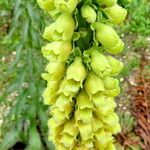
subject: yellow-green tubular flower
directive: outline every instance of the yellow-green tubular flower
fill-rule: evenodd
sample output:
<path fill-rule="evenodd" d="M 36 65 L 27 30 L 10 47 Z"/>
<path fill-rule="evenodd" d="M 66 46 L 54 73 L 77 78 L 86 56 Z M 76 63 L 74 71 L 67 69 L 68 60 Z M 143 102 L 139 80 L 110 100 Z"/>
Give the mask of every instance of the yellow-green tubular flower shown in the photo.
<path fill-rule="evenodd" d="M 96 17 L 97 15 L 94 9 L 88 5 L 83 5 L 81 9 L 81 13 L 83 18 L 85 18 L 87 22 L 92 23 L 94 23 L 96 21 Z"/>
<path fill-rule="evenodd" d="M 113 5 L 112 7 L 108 7 L 103 10 L 108 14 L 108 15 L 111 19 L 111 22 L 115 24 L 119 24 L 122 23 L 122 22 L 125 18 L 127 14 L 127 10 L 123 8 L 117 4 Z"/>
<path fill-rule="evenodd" d="M 89 95 L 83 90 L 78 94 L 77 98 L 76 96 L 77 107 L 82 110 L 83 109 L 87 108 L 91 108 L 92 109 L 93 108 L 93 104 L 91 100 L 90 99 Z"/>
<path fill-rule="evenodd" d="M 64 11 L 68 13 L 72 13 L 75 9 L 77 5 L 79 0 L 66 0 L 68 1 L 64 0 L 55 0 L 55 5 L 57 9 Z"/>
<path fill-rule="evenodd" d="M 92 72 L 89 72 L 87 77 L 85 81 L 85 89 L 89 96 L 91 97 L 91 95 L 96 94 L 96 93 L 105 91 L 105 90 L 102 79 L 97 76 L 97 75 Z"/>
<path fill-rule="evenodd" d="M 44 90 L 43 94 L 44 104 L 47 105 L 51 105 L 55 103 L 58 96 L 57 93 L 58 90 L 60 85 L 60 82 L 56 81 L 51 81 L 49 82 L 48 83 L 47 88 Z"/>
<path fill-rule="evenodd" d="M 73 105 L 73 102 L 69 99 L 71 98 L 66 96 L 62 94 L 61 94 L 56 101 L 56 104 L 53 106 L 55 106 L 61 111 L 69 113 L 67 112 L 70 111 L 72 109 Z"/>
<path fill-rule="evenodd" d="M 112 76 L 116 76 L 117 75 L 122 71 L 123 67 L 123 63 L 119 61 L 111 56 L 107 56 L 107 58 L 111 67 L 111 71 L 110 75 Z"/>
<path fill-rule="evenodd" d="M 61 136 L 60 143 L 61 143 L 67 148 L 71 150 L 74 146 L 76 141 L 77 136 L 79 132 L 79 131 L 75 123 L 75 120 L 74 119 L 70 119 L 72 120 L 67 120 L 69 121 L 65 122 L 63 130 L 60 134 L 61 134 Z"/>
<path fill-rule="evenodd" d="M 48 43 L 46 46 L 42 47 L 42 52 L 44 57 L 48 59 L 46 60 L 52 61 L 56 61 L 61 62 L 66 61 L 68 57 L 71 52 L 72 48 L 72 45 L 70 41 L 56 41 L 54 42 Z"/>
<path fill-rule="evenodd" d="M 70 14 L 64 13 L 60 15 L 56 21 L 56 22 L 53 23 L 47 27 L 45 29 L 43 36 L 44 38 L 50 41 L 57 41 L 64 40 L 62 41 L 67 40 L 71 40 L 72 36 L 74 32 L 75 24 L 74 20 Z"/>
<path fill-rule="evenodd" d="M 111 53 L 114 54 L 120 53 L 123 49 L 124 48 L 124 44 L 122 40 L 119 37 L 114 29 L 110 26 L 99 22 L 95 22 L 95 24 L 94 22 L 92 26 L 96 31 L 96 38 L 103 46 L 106 51 Z"/>
<path fill-rule="evenodd" d="M 49 133 L 48 137 L 50 141 L 53 140 L 54 142 L 58 142 L 56 141 L 60 139 L 60 135 L 59 135 L 63 130 L 63 125 L 61 125 L 57 122 L 53 119 L 55 118 L 52 118 L 48 120 L 48 126 L 50 130 L 49 129 Z"/>
<path fill-rule="evenodd" d="M 93 110 L 88 108 L 83 109 L 81 110 L 82 109 L 77 109 L 75 113 L 75 117 L 76 121 L 82 121 L 84 123 L 90 123 L 93 116 Z"/>
<path fill-rule="evenodd" d="M 104 92 L 107 96 L 114 97 L 118 96 L 118 95 L 120 92 L 119 81 L 118 80 L 111 77 L 107 77 L 103 79 L 104 88 L 107 90 Z"/>
<path fill-rule="evenodd" d="M 51 113 L 55 121 L 59 123 L 57 124 L 63 124 L 67 119 L 68 118 L 69 118 L 70 113 L 71 113 L 73 108 L 72 107 L 68 107 L 65 111 L 61 111 L 58 107 L 51 107 Z"/>
<path fill-rule="evenodd" d="M 103 124 L 102 120 L 101 120 L 95 116 L 92 118 L 91 124 L 92 126 L 92 130 L 94 133 L 98 131 L 99 130 L 104 128 L 104 124 Z"/>
<path fill-rule="evenodd" d="M 110 143 L 106 149 L 104 150 L 116 150 L 116 148 L 113 143 Z"/>
<path fill-rule="evenodd" d="M 117 0 L 95 0 L 100 4 L 102 4 L 108 6 L 106 7 L 112 6 L 117 3 Z"/>
<path fill-rule="evenodd" d="M 38 5 L 44 10 L 47 11 L 53 11 L 55 8 L 54 4 L 54 0 L 37 0 Z"/>
<path fill-rule="evenodd" d="M 66 96 L 70 96 L 71 98 L 75 96 L 78 92 L 80 88 L 80 83 L 73 80 L 66 80 L 66 78 L 61 82 L 60 87 L 58 93 L 62 93 Z"/>
<path fill-rule="evenodd" d="M 92 69 L 99 77 L 103 78 L 105 76 L 109 75 L 111 71 L 111 67 L 108 61 L 106 56 L 101 53 L 100 53 L 96 50 L 92 50 L 91 55 L 91 60 L 90 64 Z"/>
<path fill-rule="evenodd" d="M 64 62 L 49 62 L 46 67 L 45 70 L 46 71 L 50 74 L 48 75 L 51 75 L 51 81 L 54 81 L 52 80 L 56 81 L 60 81 L 64 76 L 66 68 L 66 66 Z"/>
<path fill-rule="evenodd" d="M 112 112 L 111 111 L 108 115 L 107 113 L 107 116 L 103 117 L 104 127 L 106 131 L 111 133 L 114 134 L 115 134 L 121 131 L 121 128 L 119 122 L 119 118 L 116 113 Z"/>
<path fill-rule="evenodd" d="M 83 143 L 88 140 L 91 139 L 93 139 L 93 136 L 92 127 L 90 123 L 86 124 L 82 122 L 78 122 L 78 127 L 80 132 L 81 142 L 82 143 Z"/>
<path fill-rule="evenodd" d="M 60 86 L 59 93 L 63 92 L 65 96 L 69 96 L 74 97 L 78 92 L 80 88 L 81 86 L 82 88 L 82 83 L 84 80 L 86 76 L 86 70 L 82 63 L 82 59 L 80 57 L 76 57 L 73 63 L 68 67 L 66 72 L 66 76 L 62 82 Z"/>
<path fill-rule="evenodd" d="M 98 93 L 94 95 L 93 94 L 92 99 L 95 106 L 96 112 L 96 113 L 101 114 L 99 116 L 103 115 L 102 116 L 108 115 L 107 114 L 108 112 L 115 109 L 116 108 L 116 104 L 113 98 L 108 97 L 101 94 L 102 93 Z"/>
<path fill-rule="evenodd" d="M 106 132 L 102 129 L 101 129 L 94 134 L 95 136 L 95 140 L 96 138 L 95 143 L 96 148 L 101 150 L 102 148 L 102 150 L 106 148 L 107 148 L 107 147 L 109 143 L 113 143 L 113 138 L 111 134 Z"/>
<path fill-rule="evenodd" d="M 86 76 L 86 70 L 82 63 L 82 58 L 80 57 L 76 57 L 73 63 L 67 68 L 66 79 L 69 80 L 71 79 L 77 82 L 80 82 L 82 85 L 82 83 Z"/>
<path fill-rule="evenodd" d="M 69 120 L 66 122 L 65 123 L 62 133 L 63 134 L 64 133 L 68 134 L 73 137 L 74 137 L 75 140 L 77 136 L 79 132 L 79 131 L 76 124 L 74 117 L 73 119 Z"/>

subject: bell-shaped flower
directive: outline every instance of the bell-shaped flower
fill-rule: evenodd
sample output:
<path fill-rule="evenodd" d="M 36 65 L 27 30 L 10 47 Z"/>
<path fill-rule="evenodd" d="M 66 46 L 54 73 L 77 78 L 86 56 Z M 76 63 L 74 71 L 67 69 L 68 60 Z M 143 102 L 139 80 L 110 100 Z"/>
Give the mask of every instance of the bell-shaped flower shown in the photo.
<path fill-rule="evenodd" d="M 68 13 L 72 13 L 75 9 L 79 1 L 80 0 L 66 0 L 68 1 L 64 0 L 55 0 L 55 4 L 56 8 L 63 11 Z"/>
<path fill-rule="evenodd" d="M 101 129 L 103 129 L 104 125 L 103 123 L 99 118 L 93 117 L 91 122 L 92 128 L 92 130 L 94 133 Z"/>
<path fill-rule="evenodd" d="M 51 139 L 54 138 L 54 139 L 60 135 L 57 134 L 60 134 L 63 130 L 63 126 L 58 124 L 58 122 L 57 122 L 52 118 L 48 120 L 48 127 L 50 128 L 49 133 L 49 139 L 53 140 Z"/>
<path fill-rule="evenodd" d="M 88 5 L 83 5 L 81 9 L 81 13 L 83 18 L 85 18 L 88 23 L 94 23 L 96 20 L 97 15 L 94 9 Z"/>
<path fill-rule="evenodd" d="M 56 81 L 50 81 L 52 82 L 48 82 L 47 88 L 44 90 L 43 94 L 44 104 L 47 105 L 51 105 L 55 103 L 58 97 L 57 92 L 59 88 L 60 82 Z"/>
<path fill-rule="evenodd" d="M 101 129 L 95 133 L 95 139 L 96 137 L 95 145 L 97 149 L 103 149 L 107 148 L 108 144 L 113 141 L 113 138 L 110 133 L 106 133 L 103 129 Z"/>
<path fill-rule="evenodd" d="M 117 0 L 96 0 L 98 3 L 104 5 L 108 7 L 111 6 L 115 5 L 117 2 Z"/>
<path fill-rule="evenodd" d="M 90 123 L 93 116 L 93 112 L 92 109 L 91 109 L 85 108 L 87 109 L 81 109 L 83 110 L 77 109 L 75 113 L 75 117 L 76 121 L 82 121 L 84 123 Z"/>
<path fill-rule="evenodd" d="M 112 76 L 116 76 L 117 75 L 122 71 L 123 67 L 123 63 L 119 61 L 111 56 L 107 56 L 107 58 L 111 67 L 111 71 L 110 75 Z"/>
<path fill-rule="evenodd" d="M 51 80 L 58 81 L 60 81 L 64 76 L 66 68 L 65 62 L 49 62 L 46 67 L 45 70 L 46 71 L 51 75 Z"/>
<path fill-rule="evenodd" d="M 72 149 L 75 143 L 75 141 L 74 137 L 66 133 L 62 134 L 60 141 L 60 143 L 64 144 L 63 145 L 69 149 Z"/>
<path fill-rule="evenodd" d="M 49 41 L 57 41 L 64 40 L 62 41 L 66 40 L 64 41 L 68 40 L 71 40 L 72 36 L 74 32 L 75 24 L 73 17 L 69 14 L 68 13 L 64 13 L 62 14 L 57 18 L 56 22 L 53 23 L 47 27 L 46 27 L 44 32 L 43 37 Z"/>
<path fill-rule="evenodd" d="M 38 5 L 44 10 L 47 11 L 51 11 L 55 10 L 54 1 L 55 0 L 37 0 Z"/>
<path fill-rule="evenodd" d="M 72 110 L 73 104 L 73 103 L 74 102 L 70 101 L 70 97 L 64 96 L 66 95 L 61 94 L 56 101 L 56 102 L 55 106 L 59 108 L 59 110 L 64 111 L 64 112 L 67 111 L 68 112 L 71 108 Z"/>
<path fill-rule="evenodd" d="M 96 94 L 97 92 L 101 92 L 105 91 L 105 90 L 102 79 L 97 76 L 97 75 L 92 72 L 89 72 L 87 77 L 85 81 L 85 89 L 88 94 L 89 94 L 90 98 L 92 94 Z"/>
<path fill-rule="evenodd" d="M 56 107 L 52 107 L 51 109 L 51 113 L 54 119 L 54 120 L 58 122 L 58 124 L 63 124 L 67 119 L 68 117 L 69 119 L 69 116 L 72 110 L 72 108 L 66 108 L 68 109 L 64 111 L 58 110 L 60 109 Z"/>
<path fill-rule="evenodd" d="M 118 95 L 120 92 L 119 81 L 116 79 L 111 77 L 107 77 L 103 79 L 104 88 L 107 90 L 104 92 L 107 96 L 114 97 L 118 96 Z"/>
<path fill-rule="evenodd" d="M 116 113 L 112 112 L 108 113 L 110 114 L 106 114 L 108 115 L 104 117 L 103 120 L 104 124 L 110 126 L 114 127 L 113 126 L 118 123 L 119 123 L 119 118 Z"/>
<path fill-rule="evenodd" d="M 99 98 L 101 96 L 97 95 L 94 97 L 93 98 L 93 102 L 96 103 L 95 111 L 95 115 L 96 114 L 98 118 L 102 118 L 102 117 L 107 115 L 108 112 L 109 114 L 109 112 L 114 110 L 116 108 L 116 104 L 114 100 L 113 99 L 108 97 L 104 100 L 103 97 Z"/>
<path fill-rule="evenodd" d="M 121 127 L 119 123 L 120 122 L 115 122 L 117 123 L 112 126 L 113 125 L 105 125 L 105 130 L 113 134 L 117 134 L 117 133 L 121 132 Z"/>
<path fill-rule="evenodd" d="M 67 68 L 66 77 L 67 80 L 71 79 L 77 82 L 80 82 L 82 86 L 82 83 L 86 76 L 86 70 L 82 63 L 82 58 L 80 57 L 76 57 L 73 63 Z"/>
<path fill-rule="evenodd" d="M 66 147 L 62 144 L 58 143 L 57 145 L 56 143 L 56 149 L 59 150 L 68 150 L 68 147 Z"/>
<path fill-rule="evenodd" d="M 122 23 L 125 18 L 127 14 L 127 10 L 117 4 L 114 5 L 110 7 L 105 8 L 104 10 L 110 18 L 112 23 L 114 24 L 118 24 Z"/>
<path fill-rule="evenodd" d="M 89 139 L 89 140 L 83 142 L 85 146 L 87 149 L 88 150 L 90 149 L 94 149 L 94 146 L 93 139 Z"/>
<path fill-rule="evenodd" d="M 93 23 L 92 27 L 95 29 L 96 33 L 96 38 L 102 45 L 106 51 L 111 53 L 114 54 L 120 53 L 123 49 L 124 48 L 124 44 L 117 34 L 115 30 L 110 26 L 99 22 L 94 22 L 96 23 Z"/>
<path fill-rule="evenodd" d="M 76 96 L 76 95 L 78 92 L 80 88 L 80 83 L 73 80 L 72 79 L 68 80 L 65 79 L 61 82 L 60 87 L 58 93 L 62 93 L 66 96 L 70 96 L 71 98 Z"/>
<path fill-rule="evenodd" d="M 117 150 L 113 142 L 109 144 L 105 150 Z"/>
<path fill-rule="evenodd" d="M 91 100 L 90 99 L 89 95 L 83 90 L 78 94 L 78 96 L 76 98 L 77 107 L 80 109 L 91 108 L 92 109 L 93 108 L 93 104 Z"/>
<path fill-rule="evenodd" d="M 57 41 L 49 43 L 46 46 L 42 47 L 42 51 L 43 55 L 47 60 L 51 61 L 55 61 L 62 62 L 67 60 L 69 55 L 70 54 L 72 49 L 72 45 L 70 41 Z"/>
<path fill-rule="evenodd" d="M 93 136 L 92 127 L 90 123 L 86 124 L 85 124 L 81 122 L 80 123 L 79 121 L 78 126 L 79 129 L 82 142 L 85 141 L 90 140 L 88 139 L 93 139 Z"/>
<path fill-rule="evenodd" d="M 75 138 L 76 138 L 77 134 L 78 136 L 79 131 L 76 124 L 74 117 L 73 119 L 69 120 L 66 122 L 65 122 L 63 131 L 62 132 L 63 135 L 65 133 L 70 135 Z"/>
<path fill-rule="evenodd" d="M 96 50 L 92 50 L 91 53 L 91 60 L 90 65 L 92 69 L 99 77 L 103 78 L 105 76 L 109 75 L 111 71 L 111 67 L 108 61 L 106 56 L 101 53 L 100 53 Z"/>

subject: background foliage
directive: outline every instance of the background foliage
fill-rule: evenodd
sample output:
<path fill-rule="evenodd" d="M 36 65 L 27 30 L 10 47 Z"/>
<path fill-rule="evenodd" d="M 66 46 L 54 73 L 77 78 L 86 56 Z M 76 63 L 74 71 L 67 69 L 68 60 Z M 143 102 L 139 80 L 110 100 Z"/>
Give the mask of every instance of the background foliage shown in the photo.
<path fill-rule="evenodd" d="M 44 29 L 50 20 L 37 5 L 35 0 L 25 1 L 27 0 L 1 0 L 0 3 L 0 76 L 0 140 L 0 150 L 14 149 L 18 146 L 30 150 L 54 149 L 52 143 L 47 141 L 47 123 L 49 111 L 47 107 L 43 105 L 42 98 L 41 96 L 45 83 L 40 76 L 46 66 L 40 50 L 42 45 L 44 44 L 44 40 L 41 38 Z M 150 34 L 150 2 L 147 0 L 133 0 L 130 4 L 128 0 L 119 0 L 120 4 L 128 9 L 129 13 L 126 22 L 119 27 L 118 31 L 126 43 L 126 47 L 123 54 L 118 57 L 123 60 L 125 64 L 125 66 L 120 77 L 122 81 L 122 93 L 120 97 L 118 97 L 118 114 L 120 114 L 121 124 L 123 129 L 123 133 L 128 134 L 133 138 L 138 138 L 137 135 L 131 136 L 133 129 L 136 124 L 135 120 L 131 113 L 131 101 L 130 97 L 126 97 L 126 89 L 130 88 L 126 84 L 126 79 L 134 78 L 134 71 L 139 67 L 141 55 L 141 51 L 144 52 L 149 48 L 150 38 L 148 35 Z M 138 146 L 131 146 L 127 149 L 135 150 L 142 149 Z M 118 143 L 118 150 L 122 150 L 122 146 Z M 125 103 L 126 108 L 122 107 Z M 148 64 L 146 68 L 150 68 Z M 127 125 L 129 129 L 125 129 Z"/>

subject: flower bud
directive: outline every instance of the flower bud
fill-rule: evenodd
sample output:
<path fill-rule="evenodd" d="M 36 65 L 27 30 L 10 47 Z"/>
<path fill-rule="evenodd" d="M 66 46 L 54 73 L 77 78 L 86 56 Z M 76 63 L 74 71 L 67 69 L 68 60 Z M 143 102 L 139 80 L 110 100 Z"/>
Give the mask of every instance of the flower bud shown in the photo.
<path fill-rule="evenodd" d="M 64 13 L 60 15 L 56 21 L 56 22 L 53 23 L 47 27 L 45 29 L 43 37 L 48 40 L 51 41 L 69 40 L 71 40 L 72 36 L 74 32 L 75 24 L 74 20 L 71 15 L 67 14 L 68 13 Z"/>
<path fill-rule="evenodd" d="M 77 106 L 79 109 L 92 108 L 93 108 L 93 104 L 91 100 L 90 99 L 89 95 L 83 90 L 78 94 L 78 96 L 76 98 Z"/>
<path fill-rule="evenodd" d="M 85 18 L 87 22 L 92 23 L 94 23 L 96 21 L 96 17 L 97 15 L 94 9 L 88 5 L 83 5 L 81 9 L 81 13 L 83 18 Z"/>
<path fill-rule="evenodd" d="M 115 54 L 119 53 L 123 50 L 124 46 L 124 44 L 117 34 L 115 30 L 110 26 L 102 23 L 96 22 L 93 25 L 94 29 L 95 27 L 96 33 L 96 38 L 103 46 L 105 50 L 113 54 Z"/>
<path fill-rule="evenodd" d="M 118 96 L 118 95 L 120 92 L 119 81 L 118 80 L 111 77 L 107 77 L 103 79 L 104 88 L 106 89 L 105 93 L 107 96 L 114 97 Z"/>
<path fill-rule="evenodd" d="M 68 13 L 72 13 L 75 9 L 77 5 L 79 0 L 66 0 L 68 1 L 64 0 L 55 0 L 55 5 L 57 9 L 64 11 Z"/>
<path fill-rule="evenodd" d="M 117 3 L 117 0 L 96 0 L 98 3 L 102 4 L 108 6 L 106 7 L 112 6 Z"/>
<path fill-rule="evenodd" d="M 110 56 L 107 56 L 107 58 L 111 67 L 111 71 L 110 75 L 112 76 L 116 76 L 117 75 L 122 71 L 123 67 L 123 63 L 114 58 Z"/>
<path fill-rule="evenodd" d="M 108 14 L 108 15 L 111 19 L 111 22 L 114 24 L 118 24 L 122 23 L 122 22 L 125 18 L 127 14 L 127 10 L 123 8 L 117 4 L 113 5 L 112 7 L 108 7 L 103 10 Z"/>
<path fill-rule="evenodd" d="M 105 56 L 97 51 L 98 50 L 93 50 L 91 53 L 91 60 L 90 64 L 92 69 L 99 77 L 103 78 L 105 76 L 109 75 L 111 71 L 111 67 L 106 57 L 107 56 Z"/>
<path fill-rule="evenodd" d="M 67 75 L 66 76 L 67 80 L 72 79 L 77 82 L 80 82 L 82 85 L 83 80 L 85 79 L 86 73 L 85 67 L 84 67 L 82 63 L 82 59 L 80 57 L 76 57 L 74 61 L 67 69 L 67 74 L 66 72 Z"/>
<path fill-rule="evenodd" d="M 102 78 L 100 78 L 92 72 L 89 72 L 89 73 L 85 81 L 85 87 L 86 91 L 89 95 L 90 97 L 92 93 L 93 94 L 96 94 L 97 92 L 101 92 L 105 91 L 103 83 L 101 79 Z"/>
<path fill-rule="evenodd" d="M 59 62 L 61 63 L 57 62 L 49 62 L 46 67 L 45 71 L 47 71 L 51 76 L 51 80 L 60 81 L 64 76 L 66 68 L 65 63 L 61 62 L 63 63 Z"/>
<path fill-rule="evenodd" d="M 42 52 L 44 57 L 48 59 L 47 60 L 51 61 L 55 61 L 62 62 L 67 60 L 69 55 L 70 54 L 72 49 L 72 45 L 70 41 L 55 41 L 57 42 L 52 42 L 48 44 L 42 48 Z"/>
<path fill-rule="evenodd" d="M 54 4 L 54 0 L 37 0 L 38 5 L 44 10 L 47 11 L 53 11 L 55 8 Z"/>

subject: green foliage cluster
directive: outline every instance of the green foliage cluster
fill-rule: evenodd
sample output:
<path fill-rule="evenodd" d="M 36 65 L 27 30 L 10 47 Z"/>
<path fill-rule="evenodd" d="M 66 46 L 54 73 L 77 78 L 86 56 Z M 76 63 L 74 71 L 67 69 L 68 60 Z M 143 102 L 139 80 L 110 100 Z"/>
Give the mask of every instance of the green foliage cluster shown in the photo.
<path fill-rule="evenodd" d="M 41 97 L 43 89 L 45 83 L 40 77 L 44 64 L 40 51 L 41 45 L 44 41 L 42 41 L 40 32 L 41 33 L 45 27 L 46 21 L 45 23 L 46 17 L 36 4 L 36 0 L 32 0 L 28 1 L 24 0 L 12 0 L 8 1 L 2 0 L 1 2 L 1 11 L 0 15 L 5 18 L 1 23 L 1 27 L 4 23 L 8 24 L 7 32 L 6 35 L 3 35 L 1 43 L 5 47 L 5 51 L 1 50 L 1 57 L 7 51 L 7 55 L 11 55 L 11 54 L 15 49 L 15 59 L 10 62 L 8 61 L 7 67 L 3 64 L 6 67 L 3 67 L 1 78 L 2 84 L 1 88 L 5 86 L 5 88 L 2 92 L 2 94 L 0 97 L 0 103 L 4 103 L 8 100 L 8 96 L 15 91 L 19 94 L 18 95 L 15 100 L 15 104 L 12 107 L 9 113 L 5 119 L 1 130 L 3 135 L 5 135 L 1 144 L 0 145 L 0 150 L 5 150 L 10 148 L 18 142 L 24 143 L 26 145 L 26 149 L 33 150 L 51 149 L 52 147 L 51 143 L 47 141 L 47 107 L 45 107 L 41 101 Z"/>
<path fill-rule="evenodd" d="M 138 33 L 142 35 L 148 36 L 150 33 L 150 16 L 149 18 L 150 10 L 150 1 L 146 0 L 132 0 L 131 4 L 128 4 L 124 6 L 127 8 L 130 15 L 128 16 L 128 20 L 125 25 L 125 28 L 126 32 L 130 31 L 134 33 Z"/>

